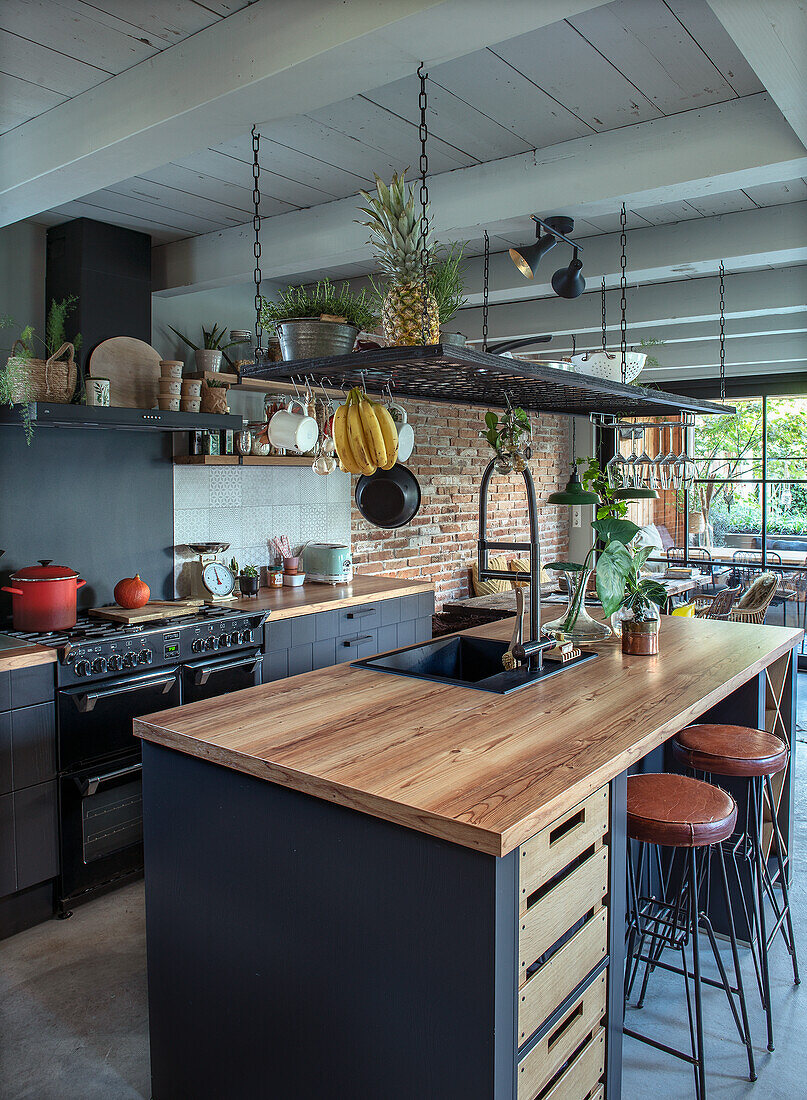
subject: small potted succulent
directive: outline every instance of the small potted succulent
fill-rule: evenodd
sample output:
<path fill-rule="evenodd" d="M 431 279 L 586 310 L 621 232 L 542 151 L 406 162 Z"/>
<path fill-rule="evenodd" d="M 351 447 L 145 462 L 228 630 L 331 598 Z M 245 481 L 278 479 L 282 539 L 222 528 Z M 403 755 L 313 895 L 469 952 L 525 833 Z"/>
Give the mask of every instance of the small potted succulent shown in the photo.
<path fill-rule="evenodd" d="M 260 576 L 258 568 L 253 565 L 246 565 L 241 570 L 239 576 L 239 585 L 242 596 L 257 596 L 260 583 Z"/>
<path fill-rule="evenodd" d="M 233 340 L 225 342 L 226 326 L 219 329 L 217 322 L 210 330 L 202 328 L 203 343 L 202 348 L 172 326 L 168 326 L 194 353 L 196 367 L 198 372 L 216 372 L 221 370 L 222 360 L 226 362 L 231 369 L 235 369 L 233 362 L 226 353 L 232 347 L 249 342 L 249 337 Z"/>
<path fill-rule="evenodd" d="M 290 286 L 280 292 L 276 301 L 262 300 L 261 323 L 268 330 L 275 329 L 279 338 L 282 356 L 284 361 L 347 354 L 353 351 L 359 331 L 373 328 L 379 320 L 371 299 L 365 290 L 358 293 L 352 292 L 347 281 L 338 287 L 325 277 L 312 287 Z"/>

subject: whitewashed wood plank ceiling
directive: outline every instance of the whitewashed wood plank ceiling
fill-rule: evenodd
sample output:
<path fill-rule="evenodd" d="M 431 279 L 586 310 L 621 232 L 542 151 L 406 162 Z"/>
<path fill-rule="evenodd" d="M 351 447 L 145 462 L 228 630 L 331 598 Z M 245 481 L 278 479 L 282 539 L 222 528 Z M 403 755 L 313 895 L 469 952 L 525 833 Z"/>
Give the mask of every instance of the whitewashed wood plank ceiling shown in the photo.
<path fill-rule="evenodd" d="M 704 0 L 616 0 L 570 19 L 433 68 L 430 74 L 430 167 L 435 174 L 544 147 L 563 141 L 757 93 L 762 85 Z M 247 6 L 247 0 L 55 0 L 2 0 L 0 10 L 0 132 L 94 86 Z M 262 126 L 262 212 L 268 216 L 344 198 L 371 184 L 374 171 L 384 175 L 418 163 L 417 81 L 410 77 L 314 112 Z M 42 218 L 90 216 L 152 232 L 156 244 L 248 222 L 251 212 L 251 120 L 244 120 L 244 131 L 225 142 L 77 200 Z M 804 199 L 807 185 L 797 180 L 629 211 L 628 226 L 638 228 Z M 591 216 L 571 209 L 581 238 L 618 229 L 615 215 Z M 530 227 L 503 224 L 492 227 L 495 249 L 523 240 Z M 481 250 L 481 239 L 469 242 L 470 255 Z"/>

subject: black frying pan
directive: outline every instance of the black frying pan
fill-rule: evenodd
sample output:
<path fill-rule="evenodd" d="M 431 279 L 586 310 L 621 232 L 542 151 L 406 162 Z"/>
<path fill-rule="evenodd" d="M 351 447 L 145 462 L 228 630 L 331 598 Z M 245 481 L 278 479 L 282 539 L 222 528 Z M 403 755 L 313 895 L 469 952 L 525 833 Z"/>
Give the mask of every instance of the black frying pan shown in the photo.
<path fill-rule="evenodd" d="M 408 468 L 397 463 L 390 471 L 379 469 L 372 475 L 362 475 L 357 482 L 355 493 L 356 504 L 363 517 L 375 527 L 391 529 L 409 524 L 418 511 L 421 503 L 421 493 L 418 481 Z"/>

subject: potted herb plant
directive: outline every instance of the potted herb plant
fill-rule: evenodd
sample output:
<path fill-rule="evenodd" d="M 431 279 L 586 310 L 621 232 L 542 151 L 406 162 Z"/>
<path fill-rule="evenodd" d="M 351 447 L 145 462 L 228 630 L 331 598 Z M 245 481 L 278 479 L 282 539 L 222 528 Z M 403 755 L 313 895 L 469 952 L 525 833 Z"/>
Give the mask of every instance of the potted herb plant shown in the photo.
<path fill-rule="evenodd" d="M 439 248 L 436 252 L 426 278 L 427 288 L 437 304 L 439 318 L 441 342 L 449 344 L 465 344 L 465 338 L 462 334 L 445 332 L 445 327 L 467 302 L 465 295 L 465 269 L 463 263 L 465 243 L 455 242 L 448 246 Z"/>
<path fill-rule="evenodd" d="M 525 468 L 529 453 L 529 444 L 531 437 L 531 424 L 528 414 L 521 408 L 513 407 L 508 404 L 505 412 L 501 417 L 489 410 L 485 415 L 485 431 L 480 433 L 492 447 L 497 455 L 495 468 L 498 473 L 506 474 L 513 471 L 520 472 Z"/>
<path fill-rule="evenodd" d="M 199 372 L 215 372 L 221 369 L 222 360 L 225 360 L 230 368 L 234 369 L 233 363 L 226 352 L 232 347 L 248 342 L 249 337 L 225 342 L 226 326 L 219 329 L 217 323 L 209 330 L 202 327 L 203 339 L 203 345 L 200 347 L 187 337 L 172 326 L 168 326 L 194 353 L 196 367 Z"/>
<path fill-rule="evenodd" d="M 615 633 L 621 636 L 623 652 L 636 655 L 650 655 L 658 652 L 658 636 L 660 621 L 660 609 L 666 604 L 667 594 L 663 586 L 652 578 L 640 578 L 640 571 L 655 548 L 649 546 L 637 549 L 627 548 L 630 555 L 630 562 L 624 577 L 624 588 L 620 604 L 611 617 L 611 625 Z"/>
<path fill-rule="evenodd" d="M 326 277 L 312 286 L 290 286 L 280 292 L 275 301 L 263 300 L 261 308 L 261 324 L 268 329 L 273 326 L 279 338 L 282 356 L 285 361 L 332 356 L 351 353 L 361 330 L 373 328 L 379 320 L 370 296 L 365 289 L 357 293 L 352 291 L 346 281 L 339 288 Z"/>
<path fill-rule="evenodd" d="M 258 568 L 253 565 L 246 565 L 241 570 L 239 576 L 239 585 L 242 596 L 257 596 L 260 582 L 260 576 Z"/>

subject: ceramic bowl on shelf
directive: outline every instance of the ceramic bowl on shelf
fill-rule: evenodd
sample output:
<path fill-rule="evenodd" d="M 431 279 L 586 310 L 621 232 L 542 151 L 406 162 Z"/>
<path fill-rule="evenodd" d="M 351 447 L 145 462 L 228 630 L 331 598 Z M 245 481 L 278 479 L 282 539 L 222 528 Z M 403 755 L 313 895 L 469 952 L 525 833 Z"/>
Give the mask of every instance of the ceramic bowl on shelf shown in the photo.
<path fill-rule="evenodd" d="M 303 585 L 305 580 L 305 573 L 287 574 L 283 573 L 283 585 L 290 587 L 298 587 Z"/>
<path fill-rule="evenodd" d="M 181 379 L 184 365 L 183 361 L 160 361 L 161 376 L 165 379 Z"/>
<path fill-rule="evenodd" d="M 192 398 L 199 398 L 201 395 L 201 388 L 202 384 L 201 380 L 187 379 L 182 379 L 181 384 L 181 393 L 183 397 Z"/>
<path fill-rule="evenodd" d="M 159 383 L 159 393 L 163 396 L 180 396 L 182 389 L 182 384 L 180 380 L 172 378 L 168 378 L 162 377 Z"/>
<path fill-rule="evenodd" d="M 188 398 L 182 397 L 180 400 L 180 411 L 184 412 L 197 413 L 200 411 L 201 400 L 199 397 L 193 398 Z"/>
<path fill-rule="evenodd" d="M 180 399 L 178 396 L 166 395 L 158 395 L 158 405 L 160 410 L 165 411 L 177 412 L 180 411 Z"/>

